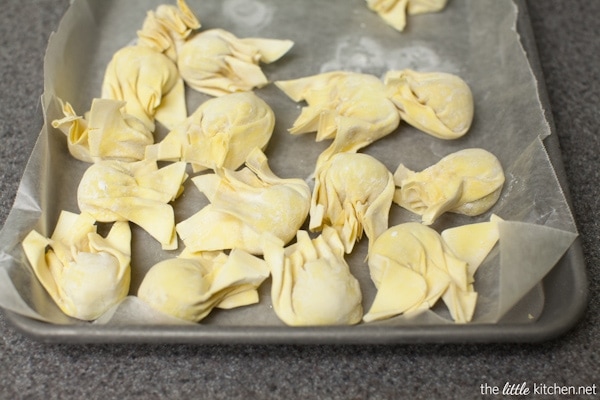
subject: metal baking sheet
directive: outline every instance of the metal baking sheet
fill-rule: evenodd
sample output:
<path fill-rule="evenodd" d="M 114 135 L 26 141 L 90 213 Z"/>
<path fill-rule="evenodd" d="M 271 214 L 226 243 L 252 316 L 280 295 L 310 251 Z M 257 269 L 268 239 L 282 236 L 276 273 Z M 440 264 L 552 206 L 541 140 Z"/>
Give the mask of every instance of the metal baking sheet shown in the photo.
<path fill-rule="evenodd" d="M 565 180 L 556 135 L 552 134 L 553 127 L 524 2 L 503 0 L 515 12 L 499 15 L 489 12 L 474 0 L 450 0 L 446 10 L 440 13 L 409 17 L 406 32 L 399 33 L 386 26 L 361 0 L 322 2 L 315 1 L 229 0 L 219 2 L 187 0 L 206 29 L 218 27 L 229 30 L 241 37 L 256 36 L 295 40 L 293 51 L 278 63 L 264 67 L 265 74 L 272 80 L 306 76 L 327 70 L 344 69 L 379 75 L 392 68 L 407 68 L 453 72 L 472 82 L 476 105 L 476 119 L 469 138 L 450 143 L 434 141 L 404 125 L 401 133 L 365 150 L 383 159 L 392 170 L 397 162 L 395 155 L 409 142 L 420 158 L 432 160 L 440 153 L 490 141 L 502 160 L 517 147 L 530 144 L 517 137 L 519 118 L 507 118 L 515 125 L 507 127 L 511 136 L 499 139 L 497 134 L 487 131 L 486 122 L 497 114 L 524 111 L 513 105 L 499 112 L 499 105 L 519 101 L 521 97 L 535 98 L 531 121 L 526 121 L 539 137 L 551 164 L 540 173 L 557 180 L 558 203 L 564 199 L 566 206 L 543 215 L 544 223 L 564 229 L 573 229 Z M 129 324 L 125 323 L 103 325 L 65 320 L 58 323 L 44 322 L 8 307 L 5 311 L 9 320 L 24 333 L 41 341 L 79 343 L 90 342 L 233 343 L 372 343 L 541 341 L 556 337 L 570 328 L 582 316 L 587 298 L 587 284 L 581 248 L 577 238 L 548 274 L 495 323 L 479 322 L 461 325 L 443 323 L 403 324 L 387 323 L 337 327 L 286 327 L 275 318 L 269 304 L 268 287 L 262 288 L 263 300 L 255 307 L 224 312 L 192 325 Z M 49 45 L 45 68 L 46 74 L 44 105 L 46 122 L 25 173 L 23 188 L 38 180 L 49 189 L 30 194 L 36 211 L 21 218 L 17 228 L 10 227 L 21 211 L 11 212 L 3 231 L 14 228 L 21 238 L 35 225 L 50 231 L 61 209 L 77 210 L 73 194 L 78 182 L 71 177 L 81 174 L 86 166 L 70 160 L 65 144 L 56 132 L 49 129 L 47 122 L 58 115 L 55 101 L 48 93 L 56 94 L 83 111 L 98 94 L 104 68 L 113 52 L 132 41 L 147 11 L 159 5 L 160 1 L 110 1 L 76 0 Z M 270 101 L 278 117 L 274 139 L 267 150 L 273 169 L 284 176 L 309 176 L 314 160 L 327 144 L 314 142 L 314 136 L 291 137 L 286 131 L 300 109 L 270 85 L 256 93 Z M 508 25 L 513 23 L 524 51 L 525 67 L 508 55 L 490 60 L 480 58 L 490 50 L 481 47 L 506 45 L 491 31 L 482 37 L 476 27 L 486 27 L 486 22 L 504 19 Z M 31 277 L 31 273 L 15 264 L 23 263 L 15 244 L 3 250 L 11 253 L 6 275 L 24 296 L 26 303 L 39 311 L 49 299 Z M 492 79 L 494 68 L 517 72 L 524 77 L 531 70 L 533 86 L 521 85 L 519 81 L 507 82 L 502 93 L 492 91 L 500 84 Z M 132 295 L 140 282 L 146 268 L 133 265 Z M 490 66 L 490 84 L 476 73 L 488 67 L 472 65 L 481 62 L 498 62 Z M 188 107 L 192 109 L 207 98 L 189 92 Z M 149 248 L 146 240 L 138 239 L 133 252 Z M 477 103 L 498 94 L 490 108 Z M 66 35 L 61 29 L 77 29 L 78 35 Z M 360 266 L 353 266 L 353 271 L 367 279 Z M 448 219 L 442 225 L 450 225 L 465 221 Z M 362 252 L 353 259 L 364 259 L 365 239 Z M 69 165 L 66 175 L 57 165 Z M 290 158 L 290 152 L 302 155 L 299 159 Z M 372 298 L 372 293 L 365 296 L 367 304 Z M 168 257 L 159 253 L 155 258 Z M 444 31 L 453 33 L 441 37 Z"/>

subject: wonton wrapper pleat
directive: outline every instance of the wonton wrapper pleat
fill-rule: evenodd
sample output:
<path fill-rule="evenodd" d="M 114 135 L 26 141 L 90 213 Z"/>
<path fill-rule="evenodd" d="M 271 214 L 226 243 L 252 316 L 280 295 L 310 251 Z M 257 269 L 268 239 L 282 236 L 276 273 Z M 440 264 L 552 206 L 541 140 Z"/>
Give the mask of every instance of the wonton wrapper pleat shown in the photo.
<path fill-rule="evenodd" d="M 346 253 L 351 253 L 355 243 L 362 237 L 363 228 L 369 240 L 369 246 L 383 232 L 388 228 L 388 218 L 395 187 L 392 175 L 384 165 L 376 159 L 369 155 L 357 153 L 341 153 L 332 157 L 316 174 L 310 213 L 310 230 L 321 230 L 325 225 L 333 227 L 339 235 L 344 245 Z"/>
<path fill-rule="evenodd" d="M 275 116 L 269 105 L 252 92 L 243 92 L 230 94 L 208 100 L 199 106 L 197 110 L 182 123 L 170 132 L 161 142 L 146 149 L 146 157 L 150 159 L 177 161 L 181 160 L 191 163 L 195 173 L 207 169 L 227 168 L 235 170 L 242 165 L 251 151 L 255 148 L 264 149 L 269 141 L 273 132 L 275 121 Z"/>
<path fill-rule="evenodd" d="M 82 161 L 91 163 L 94 162 L 90 153 L 89 138 L 89 131 L 86 119 L 76 113 L 71 105 L 60 100 L 61 105 L 64 117 L 51 122 L 53 127 L 61 130 L 67 137 L 67 144 L 70 154 L 77 159 Z"/>
<path fill-rule="evenodd" d="M 183 257 L 164 260 L 154 265 L 146 274 L 138 290 L 138 297 L 153 308 L 167 314 L 189 321 L 198 322 L 205 318 L 215 307 L 227 309 L 244 306 L 257 303 L 259 299 L 257 289 L 269 275 L 269 269 L 264 261 L 241 250 L 235 248 L 228 256 L 223 253 L 215 254 L 194 254 L 188 253 Z"/>
<path fill-rule="evenodd" d="M 459 323 L 471 322 L 475 309 L 477 296 L 473 286 L 475 272 L 480 264 L 498 241 L 498 217 L 493 217 L 490 222 L 468 225 L 449 230 L 445 235 L 450 243 L 445 242 L 443 236 L 427 226 L 417 223 L 405 223 L 390 228 L 378 237 L 369 251 L 369 267 L 372 280 L 378 290 L 370 310 L 362 319 L 367 322 L 387 318 L 404 313 L 408 314 L 420 312 L 431 308 L 441 298 L 447 306 L 452 318 Z"/>
<path fill-rule="evenodd" d="M 293 326 L 326 325 L 351 325 L 360 322 L 362 315 L 362 296 L 358 280 L 351 274 L 348 264 L 344 259 L 344 246 L 334 229 L 326 227 L 321 235 L 311 240 L 306 231 L 297 231 L 297 242 L 285 249 L 279 240 L 264 238 L 264 257 L 271 271 L 272 279 L 271 297 L 276 314 L 285 324 Z"/>
<path fill-rule="evenodd" d="M 148 47 L 158 52 L 163 53 L 169 57 L 172 61 L 176 62 L 178 49 L 195 29 L 199 29 L 201 25 L 198 19 L 190 9 L 184 0 L 177 0 L 177 6 L 163 4 L 158 6 L 155 11 L 149 11 L 145 19 L 141 30 L 137 31 L 138 41 L 138 45 Z"/>
<path fill-rule="evenodd" d="M 262 254 L 262 235 L 267 232 L 286 243 L 292 239 L 307 217 L 310 206 L 310 190 L 306 182 L 300 179 L 286 179 L 277 177 L 269 168 L 266 157 L 259 149 L 255 149 L 249 156 L 244 169 L 237 171 L 225 169 L 217 170 L 216 174 L 201 175 L 193 179 L 194 184 L 205 194 L 211 203 L 190 218 L 177 224 L 177 231 L 188 249 L 193 252 L 239 248 L 254 254 Z"/>
<path fill-rule="evenodd" d="M 52 121 L 52 126 L 59 129 L 66 134 L 69 151 L 76 158 L 85 162 L 93 162 L 104 160 L 137 161 L 144 159 L 146 147 L 154 142 L 153 134 L 140 120 L 124 113 L 124 102 L 110 99 L 93 99 L 90 111 L 85 118 L 77 116 L 70 104 L 61 102 L 65 117 Z"/>
<path fill-rule="evenodd" d="M 443 212 L 450 212 L 473 216 L 479 215 L 489 210 L 497 201 L 500 195 L 505 179 L 502 167 L 498 159 L 493 154 L 483 149 L 474 148 L 457 151 L 443 158 L 437 163 L 420 172 L 411 171 L 401 164 L 394 174 L 395 183 L 398 187 L 394 196 L 394 202 L 410 211 L 423 216 L 422 222 L 428 225 L 433 223 Z"/>
<path fill-rule="evenodd" d="M 105 161 L 99 162 L 89 167 L 84 174 L 78 188 L 77 197 L 79 206 L 82 212 L 88 212 L 97 220 L 102 222 L 123 221 L 130 221 L 138 225 L 161 243 L 163 249 L 170 250 L 177 248 L 177 238 L 176 234 L 173 208 L 169 203 L 181 194 L 183 181 L 188 177 L 185 171 L 185 162 L 175 163 L 159 169 L 155 162 L 145 160 L 133 163 L 126 163 L 114 161 Z"/>
<path fill-rule="evenodd" d="M 308 103 L 289 130 L 292 135 L 317 131 L 316 141 L 334 138 L 332 144 L 322 152 L 317 161 L 317 172 L 334 154 L 355 152 L 392 132 L 398 127 L 400 120 L 399 114 L 395 106 L 386 96 L 385 88 L 379 79 L 371 75 L 342 71 L 335 71 L 292 80 L 274 82 L 291 99 L 298 102 L 304 100 Z"/>
<path fill-rule="evenodd" d="M 248 91 L 265 86 L 269 82 L 259 65 L 260 62 L 269 63 L 274 62 L 288 52 L 293 45 L 292 41 L 286 40 L 251 38 L 239 38 L 229 32 L 222 29 L 213 29 L 200 32 L 186 41 L 180 48 L 177 60 L 177 65 L 184 80 L 190 87 L 200 92 L 215 96 L 220 96 L 228 93 Z"/>
<path fill-rule="evenodd" d="M 417 14 L 435 12 L 441 11 L 445 6 L 448 0 L 366 0 L 368 7 L 375 12 L 388 24 L 398 31 L 403 31 L 406 25 L 406 14 L 412 15 Z"/>
<path fill-rule="evenodd" d="M 437 138 L 444 139 L 456 139 L 466 134 L 470 128 L 474 113 L 474 106 L 472 93 L 466 82 L 456 75 L 438 72 L 419 72 L 406 69 L 399 71 L 391 71 L 386 74 L 384 81 L 389 97 L 394 103 L 398 109 L 402 119 L 414 127 Z"/>
<path fill-rule="evenodd" d="M 176 229 L 179 236 L 183 241 L 187 249 L 195 251 L 214 251 L 235 248 L 241 248 L 253 254 L 261 255 L 261 235 L 236 217 L 225 212 L 220 211 L 209 204 L 193 215 L 185 220 L 180 222 L 176 225 Z"/>
<path fill-rule="evenodd" d="M 96 233 L 95 219 L 87 213 L 78 214 L 62 211 L 53 234 L 49 239 L 32 230 L 23 241 L 23 248 L 37 278 L 55 302 L 64 313 L 72 317 L 84 320 L 94 320 L 126 297 L 129 290 L 130 281 L 131 235 L 128 223 L 124 222 L 115 223 L 105 238 Z"/>
<path fill-rule="evenodd" d="M 125 47 L 117 51 L 107 66 L 102 87 L 102 98 L 112 99 L 125 101 L 125 112 L 141 120 L 149 130 L 154 131 L 155 119 L 170 129 L 187 118 L 184 84 L 180 76 L 175 63 L 164 54 L 147 47 L 137 45 Z"/>
<path fill-rule="evenodd" d="M 388 268 L 384 269 L 382 279 L 386 284 L 381 285 L 378 290 L 376 297 L 367 314 L 362 318 L 366 322 L 385 319 L 401 314 L 411 309 L 417 308 L 424 300 L 427 293 L 427 283 L 424 277 L 420 274 L 407 267 L 398 264 L 391 260 L 388 260 Z"/>
<path fill-rule="evenodd" d="M 442 232 L 441 235 L 444 242 L 458 258 L 467 262 L 469 266 L 469 276 L 474 276 L 478 268 L 490 252 L 499 238 L 499 230 L 498 223 L 502 219 L 495 215 L 492 215 L 489 222 L 478 223 L 465 225 L 447 229 Z"/>
<path fill-rule="evenodd" d="M 382 82 L 374 76 L 352 72 L 340 71 L 335 71 L 292 80 L 275 82 L 276 86 L 284 92 L 288 97 L 297 102 L 306 101 L 307 105 L 289 130 L 293 134 L 316 132 L 316 141 L 335 138 L 344 127 L 340 125 L 340 118 L 349 118 L 364 122 L 363 129 L 364 143 L 370 143 L 386 135 L 395 130 L 399 123 L 398 113 L 394 105 L 386 96 L 385 88 Z"/>

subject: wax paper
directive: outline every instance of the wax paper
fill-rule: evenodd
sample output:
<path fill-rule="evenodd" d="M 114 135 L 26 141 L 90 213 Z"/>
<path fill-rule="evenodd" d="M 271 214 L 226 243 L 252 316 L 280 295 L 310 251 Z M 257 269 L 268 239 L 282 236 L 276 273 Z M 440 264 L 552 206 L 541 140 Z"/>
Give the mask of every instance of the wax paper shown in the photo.
<path fill-rule="evenodd" d="M 540 99 L 538 84 L 516 28 L 518 9 L 511 0 L 450 0 L 443 12 L 408 17 L 406 30 L 399 32 L 387 25 L 360 0 L 187 0 L 190 7 L 202 24 L 201 30 L 222 28 L 242 37 L 289 39 L 295 43 L 291 51 L 278 61 L 261 67 L 270 81 L 292 79 L 333 70 L 350 70 L 382 77 L 388 70 L 410 69 L 453 73 L 464 79 L 472 89 L 476 111 L 471 130 L 465 137 L 450 142 L 429 136 L 402 122 L 395 132 L 360 151 L 376 156 L 393 172 L 400 163 L 413 170 L 422 170 L 450 153 L 469 147 L 481 147 L 496 155 L 505 169 L 506 183 L 498 203 L 487 213 L 474 218 L 445 213 L 432 227 L 439 232 L 450 227 L 489 220 L 491 212 L 502 218 L 499 243 L 477 272 L 475 288 L 480 295 L 473 323 L 496 323 L 510 314 L 509 322 L 534 323 L 544 309 L 543 279 L 574 241 L 577 232 L 569 206 L 544 146 L 544 138 L 552 133 Z M 45 79 L 42 100 L 45 122 L 18 190 L 15 204 L 0 234 L 0 306 L 24 316 L 56 324 L 83 324 L 62 314 L 38 282 L 25 257 L 20 242 L 33 229 L 49 237 L 62 210 L 78 212 L 76 192 L 81 176 L 89 165 L 69 155 L 64 134 L 50 125 L 51 120 L 63 117 L 58 99 L 70 102 L 79 114 L 85 113 L 100 94 L 104 70 L 115 51 L 134 42 L 147 12 L 164 2 L 153 0 L 75 0 L 50 40 L 45 59 Z M 255 92 L 272 106 L 277 119 L 273 137 L 265 151 L 274 172 L 283 177 L 301 177 L 313 186 L 311 176 L 318 156 L 330 142 L 314 142 L 314 134 L 292 136 L 288 132 L 301 108 L 271 84 Z M 97 320 L 95 324 L 187 324 L 179 320 L 153 312 L 134 296 L 147 270 L 158 261 L 175 256 L 184 248 L 166 252 L 145 232 L 133 225 L 131 296 Z M 232 310 L 215 310 L 201 324 L 222 325 L 281 325 L 271 306 L 269 280 L 261 286 L 259 304 Z M 375 294 L 365 259 L 368 239 L 363 238 L 347 259 L 363 290 L 363 307 L 368 310 Z M 208 203 L 188 179 L 183 195 L 173 203 L 177 221 L 182 221 Z M 401 316 L 373 324 L 387 325 L 452 323 L 444 306 L 440 303 L 432 311 L 410 318 Z M 389 226 L 421 218 L 393 204 Z M 187 105 L 189 114 L 210 97 L 187 90 Z M 159 124 L 155 135 L 158 142 L 167 132 Z M 518 303 L 524 312 L 508 313 Z"/>

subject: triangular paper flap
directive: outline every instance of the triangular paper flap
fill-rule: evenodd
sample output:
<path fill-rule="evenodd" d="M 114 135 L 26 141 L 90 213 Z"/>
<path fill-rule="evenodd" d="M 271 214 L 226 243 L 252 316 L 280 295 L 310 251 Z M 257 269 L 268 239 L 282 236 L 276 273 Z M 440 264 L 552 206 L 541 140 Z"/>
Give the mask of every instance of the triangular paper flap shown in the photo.
<path fill-rule="evenodd" d="M 560 259 L 578 235 L 575 233 L 539 225 L 510 221 L 500 221 L 499 225 L 500 235 L 500 286 L 498 316 L 498 320 L 508 311 L 541 280 L 554 266 Z"/>

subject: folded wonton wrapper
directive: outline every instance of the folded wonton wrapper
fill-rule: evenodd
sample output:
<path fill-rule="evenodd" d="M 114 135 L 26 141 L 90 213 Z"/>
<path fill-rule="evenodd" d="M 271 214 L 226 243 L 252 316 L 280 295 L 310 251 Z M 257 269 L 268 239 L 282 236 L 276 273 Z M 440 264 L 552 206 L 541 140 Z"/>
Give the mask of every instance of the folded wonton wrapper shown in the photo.
<path fill-rule="evenodd" d="M 130 283 L 131 233 L 128 222 L 116 222 L 105 238 L 96 233 L 95 219 L 87 213 L 78 214 L 62 211 L 52 236 L 48 239 L 35 231 L 31 231 L 23 241 L 23 248 L 37 278 L 61 310 L 69 316 L 83 320 L 94 320 L 127 296 Z"/>
<path fill-rule="evenodd" d="M 275 116 L 269 105 L 252 92 L 231 93 L 217 98 L 213 98 L 200 105 L 196 111 L 167 135 L 161 142 L 146 149 L 146 157 L 150 159 L 174 161 L 182 160 L 191 163 L 195 173 L 207 169 L 227 168 L 235 170 L 243 164 L 249 154 L 255 147 L 264 150 L 272 135 L 275 123 Z"/>
<path fill-rule="evenodd" d="M 346 253 L 351 253 L 355 243 L 361 238 L 364 229 L 366 235 L 369 239 L 369 245 L 384 231 L 388 228 L 388 218 L 395 187 L 392 174 L 382 163 L 370 155 L 359 153 L 341 153 L 332 157 L 316 174 L 310 212 L 310 230 L 320 230 L 325 226 L 330 226 L 335 229 L 343 242 Z"/>
<path fill-rule="evenodd" d="M 181 257 L 164 260 L 153 266 L 146 274 L 138 290 L 138 297 L 153 308 L 166 314 L 194 322 L 199 322 L 204 318 L 215 308 L 229 309 L 257 303 L 259 299 L 257 289 L 260 285 L 269 275 L 269 269 L 263 260 L 238 249 L 233 249 L 229 256 L 222 252 L 215 254 L 187 254 Z"/>
<path fill-rule="evenodd" d="M 394 105 L 386 96 L 385 86 L 376 76 L 346 71 L 334 71 L 292 80 L 274 82 L 284 93 L 295 102 L 306 101 L 307 105 L 289 130 L 293 134 L 316 132 L 316 141 L 335 138 L 340 130 L 340 118 L 348 118 L 361 121 L 362 128 L 366 129 L 365 135 L 369 136 L 371 142 L 392 132 L 399 125 L 399 118 L 398 113 Z"/>
<path fill-rule="evenodd" d="M 344 259 L 344 246 L 334 229 L 325 227 L 321 235 L 312 240 L 304 229 L 297 232 L 297 242 L 284 249 L 282 242 L 271 238 L 264 238 L 264 257 L 271 271 L 272 279 L 271 296 L 274 310 L 279 318 L 288 325 L 295 326 L 322 325 L 351 325 L 360 322 L 363 313 L 362 304 L 362 295 L 358 280 L 351 273 L 348 265 Z"/>
<path fill-rule="evenodd" d="M 166 55 L 174 62 L 176 62 L 178 50 L 180 47 L 195 29 L 199 29 L 201 25 L 198 19 L 190 9 L 184 0 L 177 0 L 177 6 L 163 4 L 158 6 L 155 11 L 149 11 L 144 21 L 142 28 L 137 32 L 138 40 L 138 45 L 144 46 Z"/>
<path fill-rule="evenodd" d="M 124 113 L 125 102 L 116 100 L 104 99 L 94 99 L 89 113 L 84 117 L 78 116 L 70 104 L 60 101 L 65 117 L 52 121 L 52 126 L 59 129 L 66 134 L 69 151 L 76 158 L 85 162 L 95 162 L 103 160 L 138 161 L 144 158 L 146 147 L 154 142 L 153 134 L 140 120 L 133 116 Z"/>
<path fill-rule="evenodd" d="M 154 131 L 156 119 L 168 128 L 171 129 L 187 117 L 184 83 L 180 76 L 175 63 L 164 54 L 151 48 L 138 45 L 125 47 L 117 51 L 107 66 L 102 86 L 102 98 L 125 101 L 125 112 L 141 120 L 149 130 Z"/>
<path fill-rule="evenodd" d="M 182 162 L 174 163 L 159 169 L 156 162 L 145 160 L 137 162 L 129 163 L 115 161 L 102 161 L 94 164 L 87 169 L 80 182 L 77 193 L 77 199 L 80 210 L 91 214 L 99 222 L 130 221 L 138 225 L 159 241 L 165 250 L 172 250 L 177 248 L 177 238 L 175 230 L 174 212 L 172 207 L 169 203 L 179 196 L 183 189 L 183 183 L 187 177 L 185 170 L 186 164 Z"/>
<path fill-rule="evenodd" d="M 369 266 L 371 277 L 378 291 L 369 311 L 362 319 L 367 322 L 389 318 L 404 313 L 409 314 L 421 312 L 431 308 L 441 298 L 447 306 L 453 319 L 460 323 L 468 322 L 472 319 L 477 300 L 477 294 L 473 288 L 474 275 L 478 267 L 497 242 L 499 237 L 498 224 L 499 218 L 494 216 L 489 222 L 480 223 L 449 229 L 440 236 L 435 230 L 418 223 L 405 223 L 390 228 L 375 241 L 369 253 Z"/>
<path fill-rule="evenodd" d="M 254 38 L 239 38 L 229 32 L 222 29 L 212 29 L 198 33 L 186 41 L 180 48 L 178 52 L 177 65 L 182 77 L 190 87 L 200 92 L 215 96 L 219 96 L 234 92 L 247 91 L 264 86 L 269 82 L 259 66 L 260 62 L 271 63 L 282 57 L 293 45 L 293 41 L 285 40 Z"/>
<path fill-rule="evenodd" d="M 398 111 L 393 103 L 386 96 L 386 90 L 382 82 L 372 75 L 343 71 L 335 71 L 292 80 L 274 82 L 293 101 L 306 101 L 308 106 L 303 108 L 301 113 L 289 130 L 293 134 L 316 132 L 316 141 L 334 138 L 330 146 L 321 154 L 317 162 L 317 170 L 334 154 L 345 152 L 355 152 L 392 132 L 398 127 L 400 120 Z"/>
<path fill-rule="evenodd" d="M 304 180 L 280 178 L 273 174 L 267 163 L 267 158 L 259 149 L 255 149 L 246 160 L 246 168 L 239 171 L 220 169 L 214 174 L 201 175 L 192 179 L 194 184 L 204 193 L 211 203 L 189 218 L 177 224 L 176 230 L 189 251 L 196 252 L 238 248 L 257 255 L 262 254 L 262 237 L 264 233 L 269 233 L 286 243 L 292 239 L 307 217 L 310 206 L 310 189 Z"/>
<path fill-rule="evenodd" d="M 414 172 L 400 164 L 394 175 L 395 184 L 399 187 L 396 191 L 394 197 L 394 202 L 410 211 L 423 216 L 422 222 L 427 225 L 432 224 L 443 212 L 450 212 L 473 216 L 479 215 L 489 210 L 497 201 L 501 193 L 505 178 L 501 164 L 495 156 L 486 150 L 477 148 L 471 148 L 458 151 L 443 158 L 437 163 L 420 172 Z"/>
<path fill-rule="evenodd" d="M 466 134 L 472 123 L 474 112 L 474 106 L 472 93 L 466 82 L 456 75 L 439 72 L 418 72 L 408 69 L 398 71 L 389 71 L 384 78 L 388 96 L 398 108 L 402 119 L 419 130 L 441 139 L 456 139 Z"/>
<path fill-rule="evenodd" d="M 406 25 L 406 14 L 412 15 L 417 14 L 435 12 L 441 11 L 446 5 L 447 0 L 366 0 L 368 7 L 375 12 L 388 24 L 398 31 L 403 31 Z"/>

